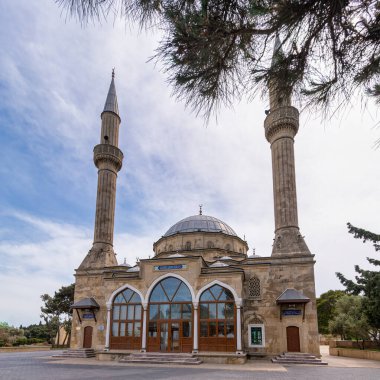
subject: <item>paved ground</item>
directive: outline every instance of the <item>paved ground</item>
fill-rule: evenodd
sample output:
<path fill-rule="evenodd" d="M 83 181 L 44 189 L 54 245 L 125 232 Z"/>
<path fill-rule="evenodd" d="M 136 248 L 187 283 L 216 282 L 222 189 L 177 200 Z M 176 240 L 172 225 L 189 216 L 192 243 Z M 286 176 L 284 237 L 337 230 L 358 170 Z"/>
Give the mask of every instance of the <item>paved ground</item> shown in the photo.
<path fill-rule="evenodd" d="M 79 379 L 84 380 L 112 379 L 165 380 L 191 380 L 195 379 L 220 380 L 227 379 L 288 380 L 300 379 L 307 380 L 322 380 L 326 379 L 337 380 L 380 380 L 380 362 L 374 361 L 335 357 L 331 357 L 327 354 L 326 348 L 322 348 L 323 359 L 329 362 L 329 366 L 299 366 L 293 365 L 285 366 L 274 364 L 267 360 L 256 360 L 240 366 L 203 364 L 199 366 L 189 366 L 135 365 L 110 362 L 100 362 L 93 359 L 59 359 L 51 357 L 52 351 L 19 353 L 0 353 L 0 380 L 6 380 L 67 380 Z"/>

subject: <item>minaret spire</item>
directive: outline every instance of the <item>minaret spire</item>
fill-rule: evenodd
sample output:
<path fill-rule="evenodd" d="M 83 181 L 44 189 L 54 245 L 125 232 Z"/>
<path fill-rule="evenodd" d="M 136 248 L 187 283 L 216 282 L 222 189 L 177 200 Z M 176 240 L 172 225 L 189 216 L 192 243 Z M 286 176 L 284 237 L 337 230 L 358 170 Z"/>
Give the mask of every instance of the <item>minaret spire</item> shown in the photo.
<path fill-rule="evenodd" d="M 282 44 L 281 40 L 278 34 L 276 34 L 275 40 L 273 53 L 272 58 L 272 62 L 271 66 L 273 67 L 278 59 L 280 55 L 283 55 Z"/>
<path fill-rule="evenodd" d="M 297 109 L 291 105 L 290 89 L 288 93 L 285 87 L 280 85 L 281 76 L 276 76 L 269 83 L 270 111 L 267 115 L 264 124 L 266 137 L 271 146 L 274 201 L 275 227 L 275 237 L 273 246 L 272 255 L 309 255 L 310 252 L 299 231 L 295 174 L 294 145 L 294 138 L 298 131 L 299 125 L 299 113 Z M 278 55 L 282 54 L 280 38 L 276 36 L 274 51 L 272 59 L 272 68 L 276 70 Z M 286 75 L 286 70 L 283 70 L 283 75 Z"/>
<path fill-rule="evenodd" d="M 113 248 L 114 222 L 115 210 L 117 173 L 122 168 L 123 153 L 118 147 L 119 128 L 121 120 L 119 114 L 115 84 L 114 78 L 115 74 L 113 68 L 111 81 L 104 108 L 101 114 L 101 130 L 100 143 L 94 147 L 94 163 L 98 170 L 98 180 L 95 221 L 94 236 L 93 246 L 81 264 L 78 270 L 98 268 L 109 266 L 117 265 L 116 257 Z"/>
<path fill-rule="evenodd" d="M 109 89 L 104 107 L 103 112 L 109 111 L 114 113 L 118 116 L 120 117 L 119 114 L 118 104 L 114 80 L 115 76 L 115 70 L 113 67 L 112 72 L 112 77 Z"/>

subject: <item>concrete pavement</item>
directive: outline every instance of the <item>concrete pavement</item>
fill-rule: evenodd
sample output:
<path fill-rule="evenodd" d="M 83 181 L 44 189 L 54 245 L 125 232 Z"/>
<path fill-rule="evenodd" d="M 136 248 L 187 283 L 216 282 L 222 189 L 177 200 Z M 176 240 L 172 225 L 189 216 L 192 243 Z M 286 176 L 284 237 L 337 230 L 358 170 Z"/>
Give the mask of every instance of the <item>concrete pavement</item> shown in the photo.
<path fill-rule="evenodd" d="M 360 379 L 376 380 L 380 379 L 380 362 L 365 360 L 328 356 L 328 347 L 322 347 L 322 358 L 330 364 L 328 366 L 282 365 L 272 363 L 268 360 L 253 360 L 244 365 L 219 365 L 206 363 L 196 366 L 139 365 L 114 362 L 100 362 L 93 359 L 59 359 L 51 357 L 55 351 L 4 354 L 0 354 L 0 380 L 19 380 L 23 379 L 34 380 L 68 380 L 79 379 L 84 380 L 117 379 L 130 380 L 134 379 L 145 380 L 172 380 L 176 379 L 187 380 L 201 379 L 214 380 L 232 379 L 277 380 L 292 380 L 296 379 L 317 380 L 331 379 L 336 380 L 355 380 Z"/>

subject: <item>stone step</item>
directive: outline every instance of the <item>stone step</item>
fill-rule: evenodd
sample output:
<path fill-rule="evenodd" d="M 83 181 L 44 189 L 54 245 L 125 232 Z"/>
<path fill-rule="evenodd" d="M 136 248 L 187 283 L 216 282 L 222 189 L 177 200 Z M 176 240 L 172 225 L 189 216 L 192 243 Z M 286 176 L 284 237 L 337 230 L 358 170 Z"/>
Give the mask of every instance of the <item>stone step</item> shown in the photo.
<path fill-rule="evenodd" d="M 319 358 L 318 358 L 314 355 L 307 353 L 302 353 L 284 352 L 284 353 L 272 359 L 273 364 L 274 363 L 285 364 L 299 364 L 322 365 L 326 365 L 329 363 L 324 362 Z"/>
<path fill-rule="evenodd" d="M 280 355 L 276 357 L 278 358 L 291 359 L 300 360 L 315 359 L 316 357 L 312 355 L 306 356 L 300 356 L 284 355 Z"/>
<path fill-rule="evenodd" d="M 305 360 L 305 361 L 289 359 L 279 359 L 273 358 L 272 361 L 273 363 L 284 364 L 299 364 L 318 365 L 328 365 L 328 363 L 317 359 L 315 360 Z"/>
<path fill-rule="evenodd" d="M 70 349 L 65 351 L 64 350 L 61 354 L 55 355 L 52 356 L 54 357 L 67 358 L 91 358 L 96 356 L 95 351 L 94 349 Z"/>
<path fill-rule="evenodd" d="M 170 364 L 191 365 L 198 365 L 202 363 L 202 361 L 197 359 L 193 360 L 195 361 L 176 359 L 168 360 L 148 359 L 145 360 L 141 359 L 122 359 L 118 362 L 123 363 L 137 363 L 144 364 L 142 363 L 157 364 Z"/>
<path fill-rule="evenodd" d="M 286 356 L 299 357 L 307 357 L 311 356 L 314 357 L 316 356 L 309 353 L 292 352 L 282 352 L 284 353 L 280 355 Z"/>
<path fill-rule="evenodd" d="M 165 359 L 176 358 L 183 359 L 194 358 L 195 356 L 190 354 L 186 355 L 178 354 L 166 354 L 146 353 L 141 353 L 135 354 L 137 353 L 132 353 L 128 356 L 130 357 L 141 358 L 147 357 L 145 358 L 161 358 Z"/>
<path fill-rule="evenodd" d="M 192 365 L 197 365 L 203 363 L 198 358 L 191 354 L 182 354 L 160 353 L 133 353 L 119 360 L 119 362 L 124 363 L 140 363 L 163 364 L 169 364 Z"/>
<path fill-rule="evenodd" d="M 182 357 L 170 357 L 150 356 L 140 356 L 130 355 L 126 357 L 126 359 L 131 360 L 156 360 L 161 361 L 174 360 L 178 360 L 191 361 L 198 360 L 198 358 L 194 357 L 180 358 Z"/>

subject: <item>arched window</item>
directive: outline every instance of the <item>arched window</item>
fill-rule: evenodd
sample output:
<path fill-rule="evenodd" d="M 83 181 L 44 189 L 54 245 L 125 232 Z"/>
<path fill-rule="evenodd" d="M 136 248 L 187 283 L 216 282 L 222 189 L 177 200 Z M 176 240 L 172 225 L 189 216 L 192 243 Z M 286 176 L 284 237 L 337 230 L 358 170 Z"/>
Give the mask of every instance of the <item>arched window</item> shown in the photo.
<path fill-rule="evenodd" d="M 261 297 L 261 288 L 260 281 L 257 277 L 253 277 L 249 279 L 248 286 L 248 292 L 249 298 L 253 298 L 256 299 Z"/>
<path fill-rule="evenodd" d="M 148 347 L 148 351 L 175 352 L 191 352 L 192 348 L 192 299 L 190 291 L 186 284 L 182 281 L 174 277 L 168 277 L 157 284 L 150 295 L 149 304 Z"/>
<path fill-rule="evenodd" d="M 142 309 L 140 296 L 132 290 L 128 288 L 117 294 L 113 302 L 112 313 L 112 328 L 110 340 L 110 347 L 113 349 L 137 349 L 141 348 L 141 335 Z"/>
<path fill-rule="evenodd" d="M 214 243 L 212 241 L 208 241 L 207 244 L 207 248 L 214 248 Z"/>
<path fill-rule="evenodd" d="M 189 241 L 187 241 L 185 245 L 185 249 L 187 250 L 191 250 L 191 242 Z"/>
<path fill-rule="evenodd" d="M 225 248 L 228 252 L 229 250 L 230 252 L 231 248 L 230 244 L 226 244 Z"/>
<path fill-rule="evenodd" d="M 235 351 L 236 347 L 235 328 L 236 323 L 234 298 L 231 291 L 219 285 L 214 285 L 203 292 L 200 298 L 199 310 L 200 322 L 200 330 L 199 349 L 202 351 Z"/>
<path fill-rule="evenodd" d="M 167 250 L 172 251 L 173 251 L 173 245 L 169 245 L 169 249 Z"/>

